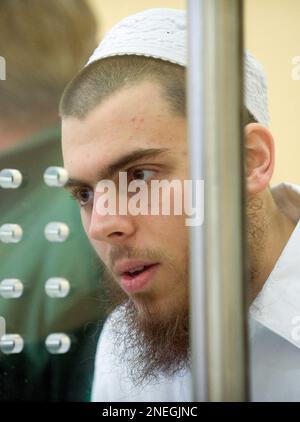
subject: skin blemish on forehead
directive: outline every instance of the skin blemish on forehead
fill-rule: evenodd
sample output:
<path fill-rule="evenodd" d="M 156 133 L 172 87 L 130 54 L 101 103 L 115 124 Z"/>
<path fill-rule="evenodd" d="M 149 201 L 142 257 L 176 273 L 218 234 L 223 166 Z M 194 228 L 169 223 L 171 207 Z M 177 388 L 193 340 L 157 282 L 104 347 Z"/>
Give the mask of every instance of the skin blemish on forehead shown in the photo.
<path fill-rule="evenodd" d="M 133 125 L 134 123 L 134 129 L 136 130 L 140 129 L 140 128 L 144 122 L 145 120 L 145 118 L 144 117 L 134 116 L 130 118 L 130 121 Z"/>

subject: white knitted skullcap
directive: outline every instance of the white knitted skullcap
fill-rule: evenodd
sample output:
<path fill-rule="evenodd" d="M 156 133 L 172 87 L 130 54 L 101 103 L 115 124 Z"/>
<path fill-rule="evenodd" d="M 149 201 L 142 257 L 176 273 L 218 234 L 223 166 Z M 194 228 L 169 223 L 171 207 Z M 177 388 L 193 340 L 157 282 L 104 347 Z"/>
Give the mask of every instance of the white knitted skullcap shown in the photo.
<path fill-rule="evenodd" d="M 108 31 L 89 59 L 87 65 L 97 60 L 112 56 L 121 55 L 139 55 L 157 58 L 171 62 L 183 66 L 187 66 L 187 28 L 186 11 L 167 8 L 156 8 L 146 10 L 127 17 L 119 22 Z M 245 104 L 247 108 L 257 121 L 266 126 L 269 124 L 267 90 L 267 83 L 265 73 L 263 68 L 250 53 L 245 52 Z"/>

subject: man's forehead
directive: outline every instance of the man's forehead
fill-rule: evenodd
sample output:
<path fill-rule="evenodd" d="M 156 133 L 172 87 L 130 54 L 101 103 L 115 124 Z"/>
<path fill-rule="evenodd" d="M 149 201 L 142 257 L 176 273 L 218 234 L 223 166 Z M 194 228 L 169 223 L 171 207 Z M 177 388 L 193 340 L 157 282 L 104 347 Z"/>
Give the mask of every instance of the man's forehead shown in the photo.
<path fill-rule="evenodd" d="M 121 153 L 129 152 L 138 148 L 145 148 L 158 147 L 167 141 L 166 138 L 170 137 L 169 129 L 152 121 L 148 124 L 147 118 L 138 113 L 132 115 L 126 123 L 120 125 L 117 118 L 115 124 L 109 125 L 103 124 L 98 120 L 89 123 L 73 118 L 63 120 L 62 127 L 62 137 L 63 157 L 66 165 L 75 160 L 75 158 L 80 160 L 84 157 L 92 159 L 95 154 L 101 155 L 102 162 L 111 161 Z"/>
<path fill-rule="evenodd" d="M 80 144 L 79 134 L 82 138 L 83 135 L 93 136 L 93 131 L 101 129 L 101 135 L 105 136 L 106 132 L 116 132 L 120 129 L 125 135 L 126 132 L 141 129 L 141 125 L 154 126 L 161 122 L 162 118 L 167 119 L 171 118 L 166 100 L 161 97 L 161 94 L 156 83 L 146 81 L 133 87 L 123 89 L 105 99 L 83 118 L 79 119 L 72 117 L 63 118 L 62 128 L 63 130 L 63 144 L 71 142 L 73 146 L 77 140 Z M 143 130 L 147 129 L 143 126 Z"/>

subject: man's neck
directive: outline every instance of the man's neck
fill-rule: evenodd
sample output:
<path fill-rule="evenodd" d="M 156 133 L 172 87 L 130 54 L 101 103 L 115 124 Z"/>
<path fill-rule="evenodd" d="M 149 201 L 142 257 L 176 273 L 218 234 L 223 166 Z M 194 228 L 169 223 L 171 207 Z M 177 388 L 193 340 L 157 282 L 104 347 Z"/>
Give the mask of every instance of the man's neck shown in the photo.
<path fill-rule="evenodd" d="M 296 224 L 281 211 L 275 203 L 270 192 L 266 199 L 266 209 L 268 213 L 268 220 L 266 226 L 266 230 L 262 244 L 262 246 L 258 245 L 259 255 L 255 260 L 254 258 L 255 264 L 254 272 L 255 276 L 252 283 L 251 299 L 254 300 L 258 293 L 260 292 L 282 253 L 291 235 L 295 228 Z"/>

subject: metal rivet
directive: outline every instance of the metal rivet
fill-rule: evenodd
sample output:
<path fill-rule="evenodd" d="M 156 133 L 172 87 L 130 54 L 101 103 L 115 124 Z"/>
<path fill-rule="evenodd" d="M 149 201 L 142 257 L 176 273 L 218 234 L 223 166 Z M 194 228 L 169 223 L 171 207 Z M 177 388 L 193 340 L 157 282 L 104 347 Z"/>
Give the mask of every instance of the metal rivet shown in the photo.
<path fill-rule="evenodd" d="M 58 222 L 52 222 L 48 224 L 47 225 L 44 232 L 46 239 L 51 242 L 62 242 L 66 240 L 68 238 L 69 234 L 69 230 L 68 226 L 64 223 Z"/>
<path fill-rule="evenodd" d="M 5 354 L 13 354 L 20 353 L 23 349 L 24 345 L 24 341 L 20 335 L 16 334 L 7 334 L 0 337 L 0 350 Z"/>
<path fill-rule="evenodd" d="M 46 293 L 49 297 L 56 298 L 62 298 L 66 297 L 69 293 L 70 289 L 70 285 L 69 281 L 64 278 L 53 277 L 53 278 L 48 279 L 45 285 L 45 289 Z"/>
<path fill-rule="evenodd" d="M 4 169 L 0 171 L 0 187 L 7 189 L 15 189 L 19 187 L 22 183 L 23 178 L 21 173 L 19 170 L 13 169 Z"/>
<path fill-rule="evenodd" d="M 22 227 L 16 224 L 5 224 L 0 227 L 0 240 L 4 243 L 17 243 L 22 239 L 23 233 Z"/>
<path fill-rule="evenodd" d="M 71 342 L 70 337 L 63 333 L 54 333 L 49 335 L 46 339 L 45 344 L 47 349 L 49 353 L 54 354 L 60 354 L 67 353 L 69 350 L 71 346 Z"/>
<path fill-rule="evenodd" d="M 67 170 L 62 167 L 57 167 L 51 166 L 53 167 L 48 167 L 45 171 L 43 176 L 45 184 L 52 187 L 63 187 L 66 183 L 68 180 L 68 175 Z"/>
<path fill-rule="evenodd" d="M 22 296 L 24 289 L 22 282 L 18 279 L 5 279 L 1 281 L 0 286 L 0 295 L 4 298 L 18 298 Z"/>

